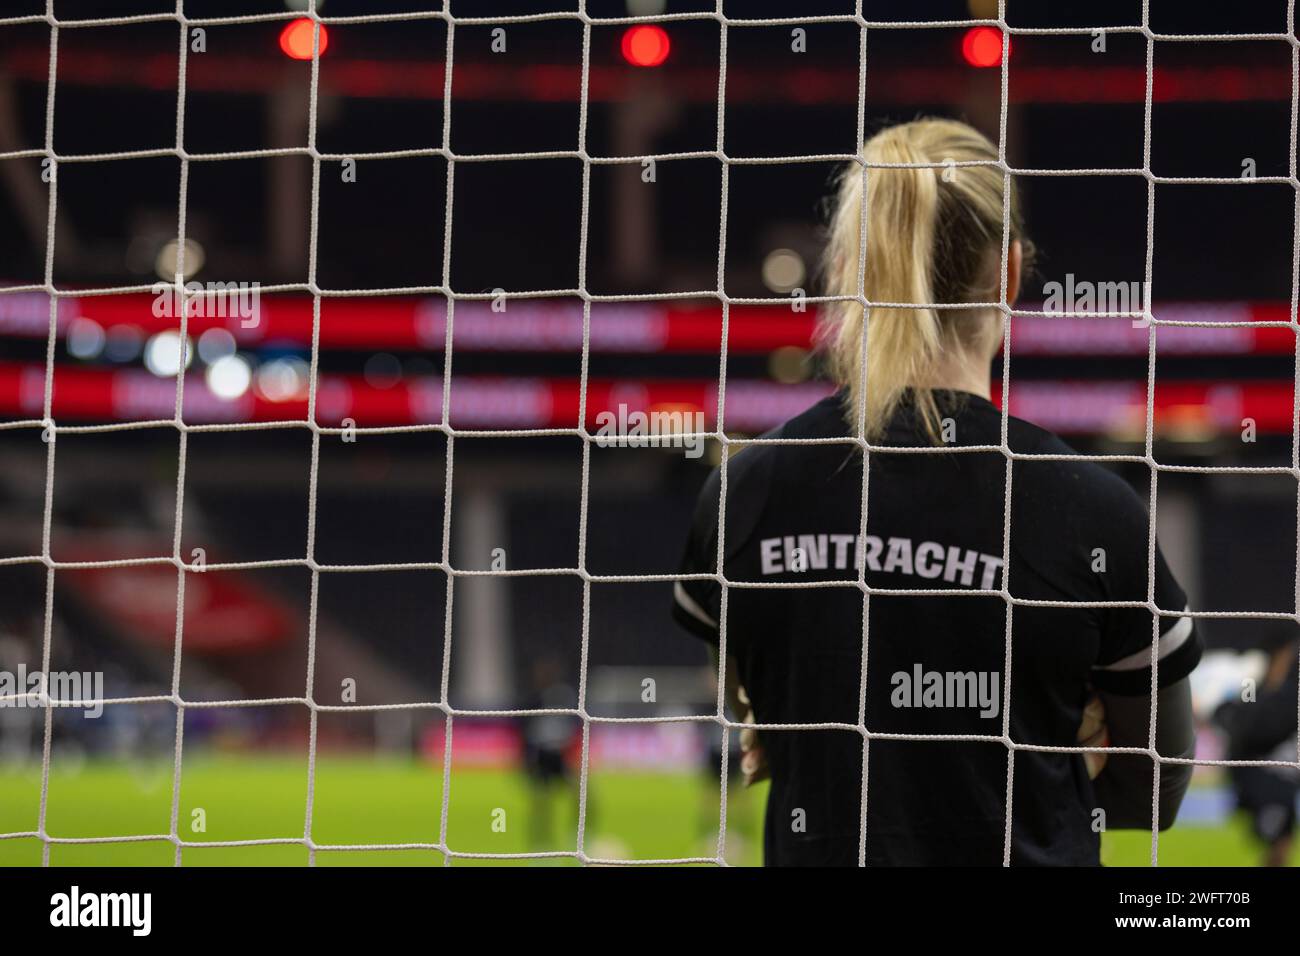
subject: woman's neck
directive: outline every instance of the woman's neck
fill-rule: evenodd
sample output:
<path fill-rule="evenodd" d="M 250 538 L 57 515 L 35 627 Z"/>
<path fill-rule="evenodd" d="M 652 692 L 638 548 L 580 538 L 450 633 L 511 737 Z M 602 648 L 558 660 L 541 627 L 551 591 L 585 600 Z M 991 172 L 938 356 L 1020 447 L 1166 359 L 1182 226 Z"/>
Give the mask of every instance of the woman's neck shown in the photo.
<path fill-rule="evenodd" d="M 969 392 L 984 398 L 989 399 L 991 392 L 991 364 L 988 360 L 981 361 L 969 353 L 949 352 L 941 358 L 935 368 L 933 380 L 927 384 L 931 388 Z"/>

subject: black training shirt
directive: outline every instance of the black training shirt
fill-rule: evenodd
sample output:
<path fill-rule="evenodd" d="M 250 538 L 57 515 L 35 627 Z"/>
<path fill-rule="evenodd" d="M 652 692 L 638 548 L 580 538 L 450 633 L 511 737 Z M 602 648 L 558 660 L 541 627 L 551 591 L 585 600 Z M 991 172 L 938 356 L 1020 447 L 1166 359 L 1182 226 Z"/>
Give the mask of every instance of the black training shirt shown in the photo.
<path fill-rule="evenodd" d="M 953 592 L 953 596 L 872 594 L 868 602 L 865 726 L 874 733 L 1002 736 L 1008 603 L 1000 596 L 961 593 L 1002 588 L 1006 459 L 1000 452 L 870 453 L 867 536 L 860 538 L 863 457 L 854 444 L 750 445 L 731 458 L 727 467 L 724 574 L 729 583 L 855 582 L 860 563 L 872 588 Z M 765 858 L 768 865 L 858 864 L 864 739 L 858 731 L 863 638 L 864 592 L 853 585 L 805 588 L 727 587 L 726 642 L 760 723 L 840 723 L 850 728 L 764 731 L 762 737 L 772 779 L 765 826 Z M 1129 484 L 1097 464 L 1082 461 L 1015 460 L 1012 476 L 1009 591 L 1014 598 L 1051 601 L 1147 601 L 1148 511 Z M 868 751 L 866 851 L 867 863 L 905 865 L 1002 864 L 1005 831 L 1008 751 L 1002 742 L 872 739 Z M 1119 694 L 1148 695 L 1154 616 L 1145 608 L 1012 606 L 1010 736 L 1017 743 L 1074 747 L 1089 685 Z M 1081 755 L 1015 751 L 1011 859 L 1016 864 L 1097 865 L 1100 839 L 1091 826 L 1095 801 Z M 935 393 L 955 447 L 1001 444 L 1001 414 L 988 400 L 962 391 Z M 700 494 L 681 573 L 715 574 L 721 477 L 716 469 Z M 675 585 L 674 618 L 688 629 L 716 645 L 722 588 L 716 580 L 687 580 Z M 1162 687 L 1186 676 L 1200 659 L 1200 643 L 1190 617 L 1161 616 L 1157 674 Z M 841 394 L 827 398 L 765 437 L 804 439 L 849 436 Z M 1007 443 L 1018 454 L 1076 454 L 1058 438 L 1027 422 L 1010 417 Z M 925 446 L 913 407 L 905 399 L 880 444 Z M 1154 597 L 1158 609 L 1184 611 L 1187 599 L 1157 550 Z"/>

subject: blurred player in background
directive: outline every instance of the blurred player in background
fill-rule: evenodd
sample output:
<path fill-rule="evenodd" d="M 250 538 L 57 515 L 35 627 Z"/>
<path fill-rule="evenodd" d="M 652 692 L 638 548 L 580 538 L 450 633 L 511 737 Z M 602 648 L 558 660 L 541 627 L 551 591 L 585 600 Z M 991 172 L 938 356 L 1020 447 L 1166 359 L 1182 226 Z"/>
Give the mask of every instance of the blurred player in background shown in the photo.
<path fill-rule="evenodd" d="M 993 865 L 1003 862 L 1008 810 L 1008 752 L 1003 744 L 1005 681 L 1011 682 L 1008 732 L 1015 743 L 1071 748 L 1102 733 L 1091 691 L 1099 691 L 1113 745 L 1147 747 L 1154 623 L 1147 607 L 1008 606 L 1001 595 L 961 596 L 966 590 L 998 591 L 1003 587 L 1005 459 L 1001 452 L 870 454 L 867 534 L 861 534 L 864 458 L 857 444 L 827 442 L 864 433 L 873 443 L 912 449 L 1002 445 L 1002 415 L 991 402 L 991 366 L 1004 338 L 1001 310 L 960 305 L 1001 301 L 1013 302 L 1032 257 L 1014 194 L 1004 223 L 1003 175 L 993 143 L 965 123 L 921 120 L 884 129 L 863 146 L 869 172 L 850 163 L 840 183 L 827 254 L 828 294 L 847 298 L 830 307 L 824 342 L 838 392 L 768 435 L 803 443 L 748 446 L 727 465 L 724 575 L 729 581 L 787 584 L 854 581 L 861 566 L 873 587 L 954 593 L 872 596 L 865 628 L 863 595 L 854 586 L 730 588 L 725 631 L 732 711 L 744 714 L 739 688 L 747 690 L 757 724 L 836 724 L 825 729 L 764 731 L 748 739 L 743 768 L 750 777 L 771 774 L 763 854 L 768 865 L 856 865 L 863 846 L 867 863 L 887 865 Z M 1049 457 L 1014 463 L 1009 586 L 1014 597 L 1053 602 L 1146 601 L 1148 586 L 1148 514 L 1141 499 L 1125 481 L 1093 463 L 1060 460 L 1074 451 L 1041 427 L 1010 417 L 1006 441 L 1015 452 Z M 1114 755 L 1090 768 L 1081 753 L 1015 752 L 1009 853 L 1012 864 L 1099 864 L 1098 808 L 1108 829 L 1149 826 L 1171 826 L 1191 776 L 1190 765 L 1166 765 L 1154 796 L 1150 758 Z M 1158 753 L 1191 757 L 1195 741 L 1188 676 L 1201 649 L 1182 590 L 1155 549 L 1155 604 L 1175 614 L 1159 618 Z M 720 645 L 721 589 L 717 572 L 721 475 L 715 470 L 700 495 L 682 568 L 674 593 L 676 620 L 706 641 Z M 859 719 L 872 731 L 914 735 L 980 735 L 992 741 L 872 739 L 865 782 Z M 1009 611 L 1013 616 L 1011 674 L 1003 673 Z M 868 236 L 864 280 L 859 283 L 860 236 Z M 864 782 L 868 784 L 865 843 L 860 843 Z M 868 301 L 919 305 L 861 308 L 861 289 Z M 858 710 L 865 673 L 865 714 Z"/>
<path fill-rule="evenodd" d="M 531 803 L 529 815 L 530 845 L 536 851 L 552 850 L 569 840 L 569 836 L 557 841 L 553 831 L 556 813 L 555 796 L 568 794 L 572 797 L 575 827 L 579 794 L 579 781 L 571 766 L 571 753 L 579 738 L 582 724 L 581 719 L 571 714 L 533 714 L 520 719 L 524 748 L 524 763 Z M 542 657 L 535 662 L 530 677 L 531 687 L 523 708 L 531 710 L 550 710 L 571 709 L 576 706 L 576 692 L 562 681 L 560 664 L 552 657 Z M 587 805 L 587 817 L 589 824 L 592 817 L 590 796 Z"/>
<path fill-rule="evenodd" d="M 22 763 L 39 756 L 39 742 L 44 720 L 44 710 L 40 708 L 21 706 L 16 701 L 0 704 L 0 760 L 9 760 Z M 12 673 L 16 672 L 19 666 L 30 661 L 37 661 L 32 667 L 39 667 L 39 650 L 28 645 L 19 634 L 0 628 L 0 670 Z M 28 689 L 24 687 L 19 691 L 24 692 Z"/>
<path fill-rule="evenodd" d="M 1226 760 L 1270 760 L 1292 762 L 1297 761 L 1297 703 L 1300 693 L 1297 665 L 1300 642 L 1295 626 L 1288 624 L 1276 630 L 1263 648 L 1269 652 L 1268 666 L 1252 700 L 1233 699 L 1217 708 L 1214 718 L 1227 734 Z M 1285 866 L 1293 844 L 1300 791 L 1300 773 L 1291 767 L 1255 766 L 1234 766 L 1227 768 L 1238 808 L 1248 814 L 1254 835 L 1266 846 L 1263 866 Z"/>

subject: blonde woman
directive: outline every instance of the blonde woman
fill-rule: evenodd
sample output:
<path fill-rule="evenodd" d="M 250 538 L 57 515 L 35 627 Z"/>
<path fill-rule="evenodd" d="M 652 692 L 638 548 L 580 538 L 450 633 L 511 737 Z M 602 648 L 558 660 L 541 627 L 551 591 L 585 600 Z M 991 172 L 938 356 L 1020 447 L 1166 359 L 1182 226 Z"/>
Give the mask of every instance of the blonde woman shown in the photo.
<path fill-rule="evenodd" d="M 1015 300 L 1032 256 L 1015 194 L 1009 201 L 1009 237 L 1004 246 L 1003 173 L 994 164 L 998 152 L 985 136 L 963 123 L 929 118 L 886 128 L 867 141 L 861 154 L 868 164 L 936 164 L 867 169 L 865 259 L 860 249 L 864 179 L 860 165 L 850 163 L 840 179 L 825 262 L 827 294 L 852 297 L 827 308 L 822 341 L 838 392 L 769 435 L 803 443 L 751 446 L 730 460 L 726 476 L 724 576 L 748 586 L 727 588 L 725 627 L 730 710 L 764 725 L 822 724 L 745 733 L 742 769 L 750 781 L 771 776 L 763 844 L 768 865 L 1002 864 L 1011 785 L 1010 861 L 1014 864 L 1097 865 L 1102 828 L 1171 826 L 1190 776 L 1190 764 L 1163 764 L 1156 793 L 1151 757 L 1042 750 L 1104 744 L 1147 748 L 1153 640 L 1158 661 L 1157 752 L 1185 759 L 1195 750 L 1187 676 L 1200 658 L 1200 643 L 1182 591 L 1156 548 L 1154 580 L 1157 621 L 1147 607 L 1098 607 L 1080 603 L 1148 600 L 1148 514 L 1141 498 L 1124 481 L 1093 463 L 1048 458 L 1013 462 L 1009 571 L 1004 565 L 1005 455 L 960 448 L 1002 444 L 1002 415 L 990 401 L 990 368 L 1004 338 L 1001 293 L 1004 263 L 1007 303 Z M 713 575 L 717 569 L 720 474 L 715 472 L 702 490 L 683 561 L 682 574 Z M 676 582 L 674 617 L 716 647 L 722 614 L 721 581 L 695 578 Z M 1048 456 L 1074 454 L 1059 438 L 1025 421 L 1009 418 L 1007 440 L 1013 452 Z M 861 533 L 864 457 L 858 444 L 819 441 L 861 436 L 882 447 L 869 453 L 866 534 Z M 856 582 L 860 567 L 875 592 L 866 601 Z M 1003 583 L 1013 598 L 1067 605 L 1008 604 Z M 900 306 L 862 309 L 857 298 Z"/>

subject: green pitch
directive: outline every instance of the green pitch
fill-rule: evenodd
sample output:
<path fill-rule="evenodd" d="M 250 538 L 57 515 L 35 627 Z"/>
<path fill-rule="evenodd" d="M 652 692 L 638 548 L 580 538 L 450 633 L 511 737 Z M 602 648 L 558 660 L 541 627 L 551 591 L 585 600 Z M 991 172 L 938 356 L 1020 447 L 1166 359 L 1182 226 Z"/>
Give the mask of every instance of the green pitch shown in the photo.
<path fill-rule="evenodd" d="M 589 855 L 622 859 L 712 857 L 716 851 L 719 785 L 701 773 L 592 772 L 586 848 Z M 321 755 L 317 762 L 311 833 L 318 844 L 437 843 L 442 797 L 442 769 L 415 761 Z M 229 756 L 186 759 L 178 823 L 186 839 L 214 841 L 302 837 L 307 800 L 306 758 Z M 559 788 L 539 796 L 519 772 L 465 768 L 454 772 L 449 802 L 448 844 L 461 852 L 504 853 L 574 849 L 576 835 L 574 793 Z M 169 832 L 173 772 L 169 763 L 107 763 L 61 764 L 57 757 L 49 781 L 47 830 L 57 837 L 85 837 L 159 834 Z M 1252 865 L 1260 854 L 1241 820 L 1216 827 L 1179 827 L 1160 836 L 1161 865 Z M 175 849 L 164 840 L 132 843 L 53 845 L 50 858 L 53 865 L 172 865 Z M 40 767 L 0 767 L 0 832 L 36 830 L 40 791 Z M 749 791 L 733 788 L 729 796 L 728 860 L 753 866 L 762 859 L 759 837 L 765 787 Z M 306 865 L 307 850 L 299 845 L 185 849 L 184 865 Z M 317 865 L 436 865 L 444 862 L 438 853 L 425 850 L 379 851 L 319 851 Z M 1146 865 L 1150 851 L 1150 834 L 1128 832 L 1106 835 L 1102 859 L 1109 865 Z M 0 865 L 39 865 L 42 847 L 36 839 L 0 840 Z M 572 865 L 572 860 L 544 860 L 532 865 Z M 483 861 L 456 859 L 455 865 L 472 865 Z"/>

